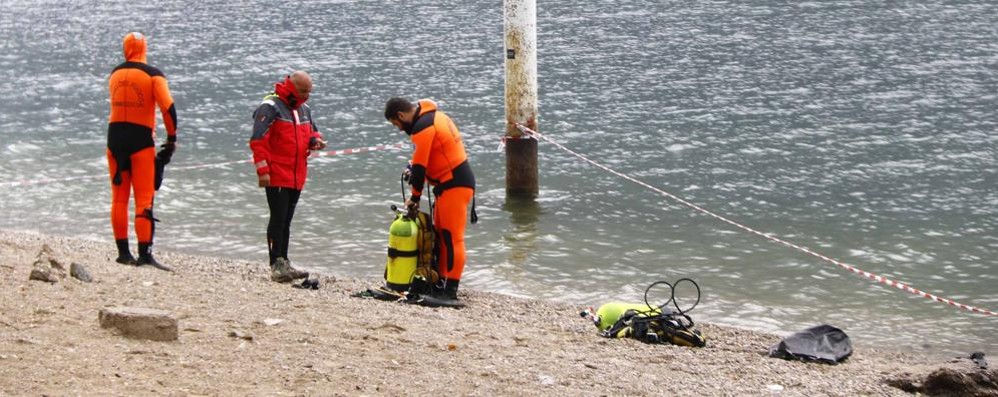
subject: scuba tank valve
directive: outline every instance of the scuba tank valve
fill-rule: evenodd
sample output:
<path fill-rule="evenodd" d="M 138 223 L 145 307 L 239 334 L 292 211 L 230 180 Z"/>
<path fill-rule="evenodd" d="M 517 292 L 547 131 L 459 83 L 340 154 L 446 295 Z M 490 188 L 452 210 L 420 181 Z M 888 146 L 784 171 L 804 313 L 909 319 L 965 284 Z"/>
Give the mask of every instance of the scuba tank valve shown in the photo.
<path fill-rule="evenodd" d="M 596 310 L 591 306 L 581 312 L 580 315 L 583 318 L 585 318 L 591 321 L 596 325 L 599 326 L 600 322 L 600 316 L 596 314 Z"/>

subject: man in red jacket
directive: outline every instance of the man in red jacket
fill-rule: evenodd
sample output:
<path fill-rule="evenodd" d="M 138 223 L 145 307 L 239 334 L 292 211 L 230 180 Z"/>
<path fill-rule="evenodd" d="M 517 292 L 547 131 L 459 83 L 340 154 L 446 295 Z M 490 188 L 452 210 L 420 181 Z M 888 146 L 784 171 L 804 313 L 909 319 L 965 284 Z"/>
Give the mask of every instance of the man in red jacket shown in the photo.
<path fill-rule="evenodd" d="M 305 71 L 296 71 L 277 84 L 273 93 L 267 95 L 253 114 L 254 124 L 250 144 L 260 187 L 265 188 L 270 214 L 267 235 L 272 280 L 278 282 L 289 282 L 298 278 L 307 278 L 309 273 L 293 268 L 287 256 L 290 237 L 290 224 L 307 175 L 307 160 L 311 150 L 323 150 L 326 146 L 326 142 L 318 131 L 306 102 L 312 89 L 312 80 Z"/>

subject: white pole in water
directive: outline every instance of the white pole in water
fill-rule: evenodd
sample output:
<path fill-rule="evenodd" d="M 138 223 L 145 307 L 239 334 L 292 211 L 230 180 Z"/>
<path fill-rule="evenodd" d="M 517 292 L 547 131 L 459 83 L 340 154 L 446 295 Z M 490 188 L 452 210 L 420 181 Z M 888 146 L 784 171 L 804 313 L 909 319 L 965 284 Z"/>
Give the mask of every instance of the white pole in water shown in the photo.
<path fill-rule="evenodd" d="M 537 132 L 538 98 L 536 28 L 536 0 L 504 0 L 505 62 L 506 158 L 506 188 L 507 196 L 534 198 L 538 193 L 538 152 L 536 139 L 520 139 L 523 134 L 515 125 L 520 124 Z"/>

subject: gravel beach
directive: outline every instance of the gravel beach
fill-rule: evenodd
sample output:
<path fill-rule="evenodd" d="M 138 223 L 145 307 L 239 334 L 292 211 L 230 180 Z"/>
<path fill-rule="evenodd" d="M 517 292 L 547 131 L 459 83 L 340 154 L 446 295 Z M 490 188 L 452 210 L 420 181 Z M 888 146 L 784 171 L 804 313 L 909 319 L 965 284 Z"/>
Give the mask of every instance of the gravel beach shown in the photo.
<path fill-rule="evenodd" d="M 467 307 L 460 309 L 430 308 L 350 297 L 354 293 L 379 283 L 377 279 L 359 280 L 322 275 L 319 290 L 303 290 L 270 281 L 266 264 L 159 251 L 156 257 L 178 269 L 175 273 L 114 263 L 115 248 L 111 242 L 99 242 L 22 232 L 0 231 L 0 395 L 605 395 L 764 395 L 803 396 L 912 395 L 896 386 L 917 388 L 928 374 L 943 367 L 963 374 L 995 376 L 995 370 L 980 371 L 968 360 L 932 361 L 926 357 L 859 347 L 845 363 L 833 366 L 771 359 L 764 353 L 781 338 L 772 335 L 700 323 L 709 347 L 698 349 L 600 338 L 594 326 L 577 316 L 582 307 L 473 291 L 460 291 Z M 176 341 L 160 342 L 128 338 L 97 323 L 100 310 L 114 305 L 169 311 L 178 321 L 179 337 Z M 68 274 L 54 282 L 28 280 L 34 263 L 46 244 Z M 68 275 L 71 262 L 85 266 L 94 281 L 86 284 Z"/>

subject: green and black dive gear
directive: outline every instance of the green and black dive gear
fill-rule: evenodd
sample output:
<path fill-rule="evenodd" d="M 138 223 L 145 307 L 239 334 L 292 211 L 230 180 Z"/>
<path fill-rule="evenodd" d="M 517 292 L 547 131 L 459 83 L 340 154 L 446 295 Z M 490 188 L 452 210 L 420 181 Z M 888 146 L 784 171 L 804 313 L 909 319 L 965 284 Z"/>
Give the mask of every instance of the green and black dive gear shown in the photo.
<path fill-rule="evenodd" d="M 392 206 L 396 214 L 395 220 L 390 224 L 388 247 L 388 252 L 385 270 L 386 287 L 397 292 L 421 292 L 438 281 L 439 277 L 433 266 L 434 233 L 431 219 L 429 214 L 413 209 L 403 212 Z"/>
<path fill-rule="evenodd" d="M 408 303 L 431 307 L 441 307 L 460 308 L 465 305 L 460 301 L 443 296 L 435 295 L 435 288 L 441 281 L 436 267 L 437 257 L 435 232 L 432 223 L 432 213 L 427 213 L 412 207 L 402 210 L 392 204 L 391 209 L 395 213 L 395 217 L 389 228 L 388 255 L 384 271 L 385 285 L 365 290 L 353 295 L 357 297 Z M 400 183 L 402 187 L 402 201 L 406 201 L 404 184 L 408 179 L 407 173 L 403 173 Z M 428 206 L 432 210 L 432 197 Z"/>
<path fill-rule="evenodd" d="M 693 309 L 700 301 L 700 288 L 694 281 L 688 278 L 678 279 L 675 285 L 662 281 L 655 282 L 646 289 L 644 296 L 645 303 L 633 303 L 611 302 L 600 306 L 598 310 L 588 309 L 580 313 L 582 317 L 590 319 L 600 331 L 598 335 L 610 338 L 633 338 L 648 343 L 669 343 L 681 346 L 706 347 L 706 339 L 700 331 L 694 328 L 694 323 L 687 313 Z M 685 311 L 680 309 L 675 297 L 675 287 L 686 280 L 696 288 L 697 301 Z M 662 305 L 654 306 L 648 303 L 648 293 L 654 287 L 661 284 L 667 285 L 671 289 L 670 299 Z M 672 302 L 677 310 L 664 307 Z"/>
<path fill-rule="evenodd" d="M 394 205 L 390 207 L 395 214 L 395 219 L 390 226 L 388 249 L 388 258 L 386 263 L 385 276 L 387 289 L 402 295 L 418 295 L 429 294 L 432 286 L 439 282 L 439 275 L 435 268 L 437 256 L 435 232 L 432 223 L 432 215 L 419 210 L 415 207 L 407 207 L 404 212 Z M 409 181 L 411 168 L 407 167 L 400 177 L 400 184 L 403 204 L 407 201 L 405 193 L 405 183 Z M 431 200 L 429 209 L 433 209 Z"/>

